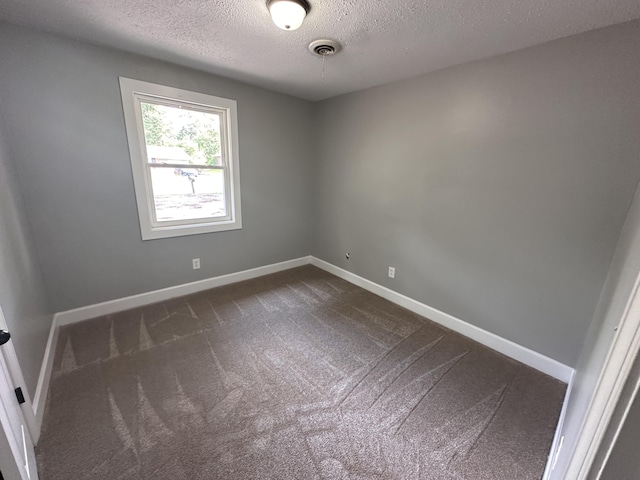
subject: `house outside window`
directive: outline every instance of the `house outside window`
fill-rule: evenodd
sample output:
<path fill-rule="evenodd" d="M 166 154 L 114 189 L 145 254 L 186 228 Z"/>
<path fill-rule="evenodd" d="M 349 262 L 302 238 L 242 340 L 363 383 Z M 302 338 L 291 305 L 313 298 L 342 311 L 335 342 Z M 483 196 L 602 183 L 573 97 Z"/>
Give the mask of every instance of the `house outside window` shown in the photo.
<path fill-rule="evenodd" d="M 238 159 L 237 110 L 236 102 L 232 100 L 121 77 L 120 84 L 141 232 L 143 240 L 230 230 L 241 228 L 240 191 Z"/>

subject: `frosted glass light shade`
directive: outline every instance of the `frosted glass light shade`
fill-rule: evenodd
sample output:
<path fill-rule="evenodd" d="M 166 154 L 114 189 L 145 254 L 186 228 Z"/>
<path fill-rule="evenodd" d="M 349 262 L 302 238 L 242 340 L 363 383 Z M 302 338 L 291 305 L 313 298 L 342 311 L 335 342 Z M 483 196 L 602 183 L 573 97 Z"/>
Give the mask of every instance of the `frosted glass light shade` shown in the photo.
<path fill-rule="evenodd" d="M 295 30 L 301 26 L 307 13 L 307 8 L 305 4 L 294 0 L 272 0 L 267 4 L 274 23 L 280 28 L 284 30 Z"/>

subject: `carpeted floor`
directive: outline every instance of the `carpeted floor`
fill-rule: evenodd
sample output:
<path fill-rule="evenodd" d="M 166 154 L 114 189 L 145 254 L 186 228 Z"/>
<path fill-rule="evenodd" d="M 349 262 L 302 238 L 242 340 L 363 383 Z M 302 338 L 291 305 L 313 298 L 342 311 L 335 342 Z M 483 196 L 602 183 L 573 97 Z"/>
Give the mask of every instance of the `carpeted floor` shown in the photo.
<path fill-rule="evenodd" d="M 100 479 L 190 479 L 333 479 L 493 479 L 518 480 L 541 479 L 563 399 L 565 385 L 314 267 L 308 266 L 61 328 L 37 458 L 41 480 Z"/>

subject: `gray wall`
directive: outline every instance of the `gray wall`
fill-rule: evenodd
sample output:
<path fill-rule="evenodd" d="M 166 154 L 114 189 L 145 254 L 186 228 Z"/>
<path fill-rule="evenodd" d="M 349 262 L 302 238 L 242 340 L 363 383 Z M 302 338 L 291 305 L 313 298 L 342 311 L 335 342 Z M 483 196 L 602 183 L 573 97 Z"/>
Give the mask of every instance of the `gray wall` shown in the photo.
<path fill-rule="evenodd" d="M 576 365 L 629 206 L 640 175 L 640 89 L 640 22 L 635 22 L 593 32 L 321 102 L 318 113 L 319 160 L 315 173 L 319 185 L 314 255 L 571 366 Z M 396 280 L 387 279 L 387 266 L 396 266 Z"/>
<path fill-rule="evenodd" d="M 18 190 L 18 182 L 5 132 L 4 120 L 0 114 L 0 304 L 11 333 L 14 345 L 29 393 L 33 398 L 52 318 L 48 304 L 37 254 L 30 230 L 21 195 Z M 0 113 L 3 106 L 0 102 Z"/>
<path fill-rule="evenodd" d="M 639 102 L 640 67 L 636 53 L 640 46 L 640 22 L 633 22 L 314 104 L 181 67 L 4 24 L 0 29 L 0 112 L 7 120 L 7 131 L 54 312 L 306 255 L 310 253 L 574 367 L 577 362 L 640 173 Z M 243 230 L 141 242 L 118 85 L 119 75 L 237 99 L 239 111 Z M 398 268 L 395 281 L 385 277 L 389 265 Z M 191 270 L 193 257 L 202 258 L 202 270 Z"/>
<path fill-rule="evenodd" d="M 308 102 L 193 70 L 4 24 L 0 29 L 0 97 L 27 206 L 41 258 L 48 291 L 55 312 L 308 255 L 310 248 L 311 216 L 310 173 L 312 149 L 310 125 L 314 106 Z M 238 102 L 239 140 L 243 230 L 141 242 L 118 80 L 119 75 L 234 99 Z M 201 270 L 191 270 L 191 258 L 201 257 Z"/>

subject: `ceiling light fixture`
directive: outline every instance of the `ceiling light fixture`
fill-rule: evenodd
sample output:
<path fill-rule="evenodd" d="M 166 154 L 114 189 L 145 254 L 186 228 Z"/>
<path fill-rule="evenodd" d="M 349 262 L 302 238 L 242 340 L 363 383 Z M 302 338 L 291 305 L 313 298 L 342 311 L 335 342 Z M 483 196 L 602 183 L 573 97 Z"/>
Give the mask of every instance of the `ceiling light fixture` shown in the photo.
<path fill-rule="evenodd" d="M 310 8 L 309 4 L 304 0 L 268 0 L 267 5 L 274 23 L 280 28 L 284 30 L 295 30 L 301 26 Z"/>

